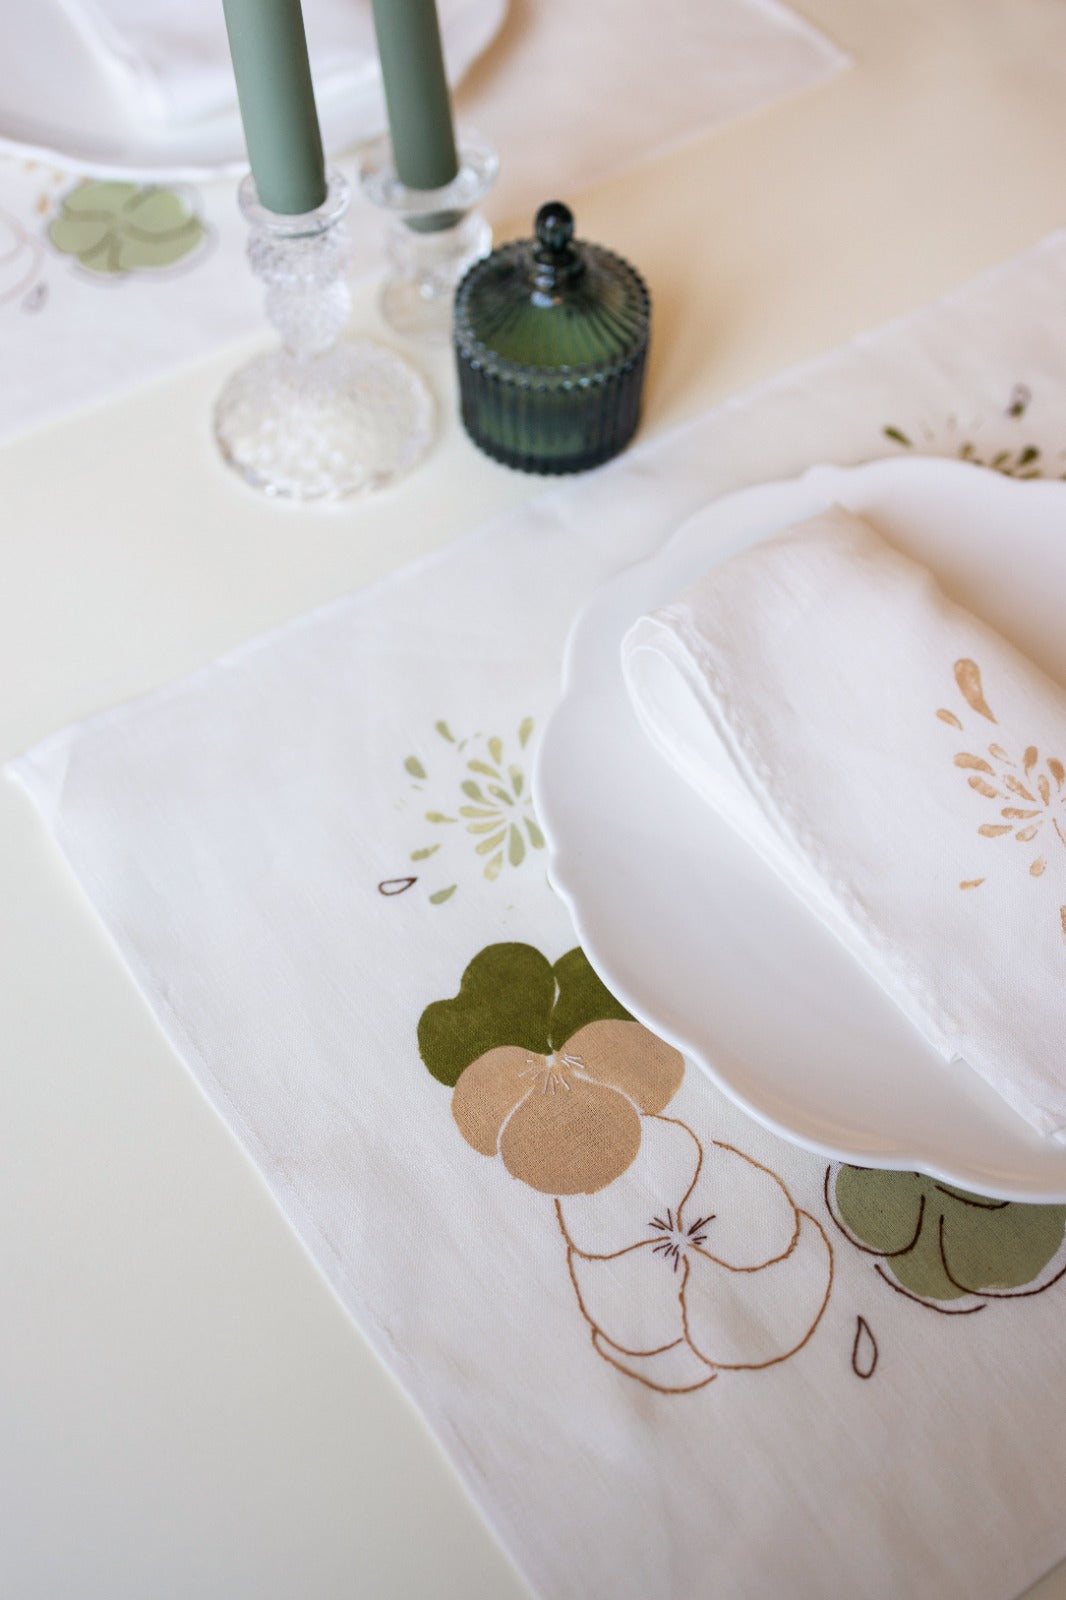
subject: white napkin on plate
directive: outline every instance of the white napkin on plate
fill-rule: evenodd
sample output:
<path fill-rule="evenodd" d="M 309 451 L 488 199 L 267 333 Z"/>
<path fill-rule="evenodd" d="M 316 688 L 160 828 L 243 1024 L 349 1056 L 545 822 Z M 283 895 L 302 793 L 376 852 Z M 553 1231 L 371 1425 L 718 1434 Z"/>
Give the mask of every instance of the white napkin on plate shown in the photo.
<path fill-rule="evenodd" d="M 622 641 L 622 667 L 632 702 L 645 733 L 683 778 L 765 858 L 841 939 L 945 1058 L 961 1057 L 1043 1134 L 1066 1128 L 1066 696 L 1011 644 L 944 595 L 927 569 L 893 549 L 866 521 L 837 507 L 710 570 L 673 603 L 635 622 Z"/>
<path fill-rule="evenodd" d="M 32 18 L 15 18 L 15 0 L 2 0 L 0 15 L 11 7 L 11 69 L 44 94 L 58 82 L 50 55 L 56 43 L 69 50 L 76 40 L 84 52 L 83 70 L 103 76 L 130 113 L 160 126 L 175 126 L 229 110 L 235 103 L 235 90 L 221 0 L 182 0 L 182 4 L 145 4 L 143 0 L 34 0 Z M 339 73 L 355 78 L 376 73 L 376 51 L 369 5 L 355 0 L 311 0 L 304 10 L 312 63 L 319 81 Z M 77 97 L 81 90 L 80 79 L 63 80 L 63 94 Z"/>

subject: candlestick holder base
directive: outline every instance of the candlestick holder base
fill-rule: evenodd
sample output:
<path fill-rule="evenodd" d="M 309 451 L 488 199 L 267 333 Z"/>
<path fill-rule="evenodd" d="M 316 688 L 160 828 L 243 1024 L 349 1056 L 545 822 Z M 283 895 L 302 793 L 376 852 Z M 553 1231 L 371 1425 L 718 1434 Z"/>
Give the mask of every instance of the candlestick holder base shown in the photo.
<path fill-rule="evenodd" d="M 402 183 L 396 171 L 389 137 L 385 135 L 363 148 L 359 172 L 362 190 L 373 203 L 390 214 L 385 246 L 390 269 L 379 296 L 382 312 L 389 326 L 408 336 L 437 344 L 450 341 L 455 290 L 470 266 L 491 250 L 492 230 L 477 206 L 494 182 L 499 162 L 491 145 L 477 134 L 460 130 L 459 171 L 452 183 L 435 190 L 413 190 Z"/>
<path fill-rule="evenodd" d="M 298 216 L 280 216 L 261 207 L 251 177 L 241 183 L 238 202 L 250 226 L 248 253 L 253 272 L 266 283 L 266 313 L 283 340 L 282 347 L 256 357 L 228 380 L 215 405 L 214 432 L 222 457 L 252 485 L 269 494 L 297 500 L 334 499 L 387 485 L 415 465 L 431 443 L 434 404 L 420 375 L 398 356 L 375 342 L 342 337 L 352 306 L 347 280 L 347 243 L 342 221 L 350 200 L 349 185 L 339 173 L 330 173 L 326 201 L 315 211 Z"/>

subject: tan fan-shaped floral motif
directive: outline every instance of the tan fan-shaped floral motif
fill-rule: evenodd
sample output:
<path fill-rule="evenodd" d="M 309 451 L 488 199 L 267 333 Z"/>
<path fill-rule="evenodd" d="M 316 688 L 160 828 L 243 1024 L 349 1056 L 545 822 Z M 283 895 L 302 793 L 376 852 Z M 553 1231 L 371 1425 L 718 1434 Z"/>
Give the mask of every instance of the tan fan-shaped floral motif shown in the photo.
<path fill-rule="evenodd" d="M 987 839 L 1012 837 L 1018 843 L 1037 846 L 1027 868 L 1031 878 L 1042 878 L 1048 866 L 1048 849 L 1066 848 L 1066 766 L 1060 756 L 1044 753 L 1033 743 L 1013 755 L 994 739 L 979 750 L 959 751 L 954 758 L 955 766 L 966 773 L 969 786 L 995 806 L 995 819 L 979 824 L 978 834 Z M 964 657 L 955 663 L 954 676 L 960 692 L 968 707 L 987 722 L 997 725 L 997 720 L 986 699 L 978 664 Z M 943 707 L 936 712 L 939 720 L 962 731 L 964 722 L 952 711 Z M 963 880 L 958 887 L 964 890 L 976 889 L 986 881 L 983 876 Z M 1060 922 L 1066 938 L 1066 905 L 1059 907 Z"/>

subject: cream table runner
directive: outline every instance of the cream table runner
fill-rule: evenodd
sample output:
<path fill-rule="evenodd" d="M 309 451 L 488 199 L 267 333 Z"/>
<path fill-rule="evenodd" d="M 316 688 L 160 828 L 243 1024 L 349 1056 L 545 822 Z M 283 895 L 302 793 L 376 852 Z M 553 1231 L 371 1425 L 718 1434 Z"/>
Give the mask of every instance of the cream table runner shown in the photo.
<path fill-rule="evenodd" d="M 255 1160 L 285 1215 L 355 1321 L 413 1397 L 486 1516 L 537 1592 L 556 1600 L 855 1595 L 1006 1600 L 1066 1554 L 1061 1489 L 1066 1462 L 1066 1207 L 986 1204 L 920 1177 L 831 1165 L 768 1134 L 625 1014 L 592 974 L 545 876 L 543 842 L 529 799 L 530 766 L 557 693 L 561 651 L 574 611 L 607 576 L 657 547 L 684 515 L 719 492 L 811 465 L 917 451 L 960 455 L 1017 475 L 1066 473 L 1066 234 L 949 299 L 712 412 L 372 588 L 337 600 L 168 688 L 58 734 L 13 765 L 181 1057 Z"/>
<path fill-rule="evenodd" d="M 0 389 L 0 439 L 113 394 L 265 327 L 259 290 L 244 261 L 247 230 L 236 208 L 236 181 L 120 181 L 81 162 L 72 170 L 11 154 L 0 157 L 0 329 L 7 377 Z M 555 195 L 570 197 L 591 183 L 827 78 L 847 64 L 842 52 L 776 0 L 662 0 L 611 0 L 609 22 L 604 9 L 563 0 L 537 0 L 512 14 L 481 68 L 477 92 L 457 99 L 458 114 L 493 141 L 501 157 L 501 176 L 483 207 L 491 220 L 523 215 Z M 358 194 L 351 215 L 354 273 L 383 271 L 382 219 Z M 454 7 L 441 6 L 453 78 L 470 64 L 474 41 L 448 26 Z M 364 139 L 383 124 L 383 106 L 368 103 Z M 354 182 L 354 162 L 334 147 L 330 153 Z M 5 131 L 0 96 L 0 148 Z"/>

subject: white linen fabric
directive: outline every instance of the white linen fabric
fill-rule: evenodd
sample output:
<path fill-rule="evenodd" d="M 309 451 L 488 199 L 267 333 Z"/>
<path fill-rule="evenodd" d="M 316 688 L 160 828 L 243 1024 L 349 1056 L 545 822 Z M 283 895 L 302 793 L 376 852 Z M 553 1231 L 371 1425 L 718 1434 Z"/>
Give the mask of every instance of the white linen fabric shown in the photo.
<path fill-rule="evenodd" d="M 417 1404 L 534 1590 L 554 1600 L 863 1595 L 864 1600 L 1008 1600 L 1066 1554 L 1060 1491 L 1066 1463 L 1066 1207 L 985 1205 L 917 1176 L 837 1168 L 752 1123 L 707 1080 L 618 1014 L 584 969 L 566 910 L 547 884 L 527 780 L 536 738 L 557 697 L 562 648 L 576 610 L 608 576 L 657 549 L 680 520 L 717 494 L 836 456 L 842 463 L 900 451 L 927 426 L 931 449 L 1039 469 L 1066 437 L 1065 235 L 939 306 L 656 440 L 368 591 L 344 597 L 153 695 L 56 734 L 13 766 L 176 1050 L 243 1145 L 336 1295 Z"/>
<path fill-rule="evenodd" d="M 102 65 L 122 75 L 125 93 L 137 114 L 165 124 L 195 120 L 231 106 L 236 98 L 222 7 L 218 0 L 182 0 L 181 6 L 146 6 L 143 0 L 62 0 L 62 12 L 73 19 Z M 376 73 L 376 55 L 370 9 L 348 0 L 306 0 L 305 17 L 313 74 L 322 84 L 335 77 L 359 79 Z M 49 81 L 46 72 L 41 87 L 47 93 Z"/>
<path fill-rule="evenodd" d="M 65 7 L 0 0 L 0 38 L 7 7 L 19 46 L 0 89 L 0 187 L 0 317 L 3 321 L 6 381 L 0 389 L 0 439 L 166 372 L 264 326 L 261 295 L 246 263 L 247 229 L 237 207 L 234 177 L 202 182 L 219 160 L 244 166 L 242 134 L 234 109 L 199 123 L 174 121 L 178 108 L 211 102 L 229 71 L 219 3 L 199 0 L 163 27 L 160 10 L 129 0 L 69 0 Z M 502 29 L 482 63 L 474 92 L 457 94 L 457 117 L 491 138 L 500 158 L 500 176 L 482 207 L 489 220 L 532 214 L 550 193 L 573 193 L 672 144 L 697 136 L 836 74 L 847 59 L 813 28 L 771 0 L 664 0 L 652 9 L 642 0 L 611 0 L 609 28 L 601 8 L 560 0 L 536 0 Z M 376 62 L 368 79 L 362 50 L 369 34 L 370 0 L 307 0 L 306 17 L 325 145 L 355 186 L 351 223 L 353 277 L 384 272 L 383 219 L 361 195 L 345 150 L 385 126 Z M 505 0 L 440 0 L 441 25 L 450 78 L 456 84 L 499 27 Z M 87 30 L 90 17 L 105 18 L 124 45 L 104 46 L 100 27 Z M 551 116 L 528 85 L 551 83 Z M 347 58 L 341 46 L 342 23 L 353 35 Z M 156 107 L 152 121 L 136 109 L 145 98 Z M 71 227 L 70 214 L 92 213 Z"/>
<path fill-rule="evenodd" d="M 76 155 L 80 141 L 102 133 L 96 119 L 117 136 L 123 131 L 133 146 L 152 128 L 163 131 L 236 111 L 236 95 L 221 0 L 182 0 L 182 5 L 145 4 L 143 0 L 36 0 L 30 9 L 13 0 L 0 0 L 0 30 L 10 42 L 4 84 L 0 92 L 0 133 L 29 138 L 31 128 L 66 130 Z M 378 75 L 370 0 L 305 0 L 304 15 L 313 74 L 320 93 L 351 92 Z M 451 13 L 462 9 L 463 0 L 442 0 Z"/>
<path fill-rule="evenodd" d="M 1062 982 L 1064 911 L 1034 925 L 1030 878 L 1045 873 L 1047 850 L 1066 845 L 1066 702 L 1064 692 L 984 622 L 948 600 L 927 570 L 888 544 L 864 518 L 839 506 L 710 570 L 674 602 L 635 622 L 622 642 L 622 670 L 639 722 L 653 745 L 822 918 L 946 1060 L 960 1056 L 1043 1134 L 1066 1126 L 1066 994 Z M 1028 844 L 1028 876 L 1009 872 L 987 886 L 974 843 L 1010 834 Z"/>

